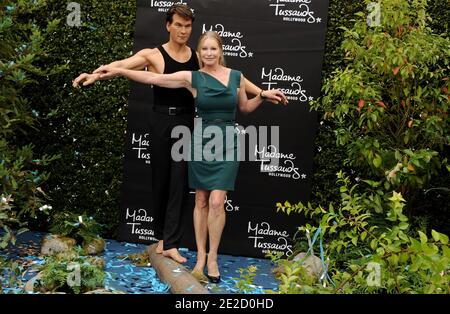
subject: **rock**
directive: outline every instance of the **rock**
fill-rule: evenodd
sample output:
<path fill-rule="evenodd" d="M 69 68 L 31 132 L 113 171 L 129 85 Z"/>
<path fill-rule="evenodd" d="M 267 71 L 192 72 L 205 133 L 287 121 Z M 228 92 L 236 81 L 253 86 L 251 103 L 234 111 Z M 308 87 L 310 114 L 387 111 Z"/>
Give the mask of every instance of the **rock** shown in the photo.
<path fill-rule="evenodd" d="M 302 267 L 305 268 L 309 276 L 319 279 L 323 272 L 323 267 L 322 262 L 320 258 L 314 255 L 309 254 L 306 258 L 306 253 L 302 252 L 297 254 L 291 262 L 293 263 L 302 261 Z M 282 274 L 286 274 L 285 266 L 281 265 L 271 270 L 276 277 Z"/>
<path fill-rule="evenodd" d="M 313 276 L 318 277 L 319 279 L 323 272 L 323 267 L 321 259 L 319 257 L 309 254 L 305 259 L 306 253 L 302 252 L 301 252 L 294 257 L 293 261 L 296 262 L 303 260 L 302 265 L 312 277 Z"/>
<path fill-rule="evenodd" d="M 54 235 L 50 234 L 45 237 L 44 238 L 41 245 L 41 254 L 46 256 L 50 256 L 55 254 L 72 250 L 76 244 L 76 240 L 68 237 L 63 237 L 58 235 Z"/>
<path fill-rule="evenodd" d="M 106 268 L 105 267 L 105 260 L 103 258 L 95 256 L 91 257 L 90 257 L 86 260 L 92 265 L 94 265 L 100 267 L 102 269 Z"/>
<path fill-rule="evenodd" d="M 63 261 L 74 260 L 78 258 L 79 256 L 79 254 L 74 250 L 69 250 L 67 251 L 66 251 L 55 254 L 55 258 L 58 260 Z"/>
<path fill-rule="evenodd" d="M 93 255 L 97 255 L 101 253 L 105 250 L 106 243 L 105 240 L 99 237 L 97 238 L 96 238 L 87 243 L 83 243 L 83 248 L 88 254 Z"/>

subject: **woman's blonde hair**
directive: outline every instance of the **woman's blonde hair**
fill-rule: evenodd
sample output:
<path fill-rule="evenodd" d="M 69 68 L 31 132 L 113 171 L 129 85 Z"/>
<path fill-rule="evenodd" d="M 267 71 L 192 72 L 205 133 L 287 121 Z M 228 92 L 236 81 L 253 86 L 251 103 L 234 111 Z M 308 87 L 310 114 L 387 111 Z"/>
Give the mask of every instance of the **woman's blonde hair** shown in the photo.
<path fill-rule="evenodd" d="M 219 36 L 217 32 L 213 31 L 207 31 L 201 35 L 198 42 L 197 51 L 200 55 L 201 47 L 202 43 L 207 39 L 212 39 L 216 41 L 219 47 L 221 54 L 220 58 L 219 59 L 219 64 L 223 66 L 226 66 L 225 60 L 223 52 L 223 45 L 221 37 Z"/>

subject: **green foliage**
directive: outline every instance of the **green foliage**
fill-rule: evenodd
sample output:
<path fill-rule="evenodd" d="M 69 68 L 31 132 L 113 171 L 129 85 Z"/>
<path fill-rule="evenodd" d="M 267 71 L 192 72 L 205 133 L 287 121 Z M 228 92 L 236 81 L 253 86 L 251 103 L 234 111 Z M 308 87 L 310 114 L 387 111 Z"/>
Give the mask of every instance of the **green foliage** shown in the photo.
<path fill-rule="evenodd" d="M 317 151 L 314 158 L 314 166 L 311 201 L 316 206 L 333 201 L 339 201 L 339 191 L 334 184 L 334 175 L 342 169 L 346 171 L 352 179 L 358 181 L 358 178 L 366 176 L 365 169 L 353 167 L 344 163 L 347 154 L 346 147 L 337 144 L 335 130 L 337 126 L 335 119 L 326 119 L 320 122 L 316 138 Z M 354 13 L 363 12 L 367 15 L 369 14 L 364 1 L 342 0 L 343 1 L 331 0 L 329 6 L 325 53 L 322 77 L 326 80 L 331 77 L 336 68 L 345 69 L 349 61 L 345 56 L 345 52 L 340 47 L 344 38 L 344 28 L 351 29 L 354 23 Z M 414 203 L 414 217 L 410 215 L 411 223 L 440 229 L 450 233 L 450 226 L 446 222 L 450 217 L 450 213 L 448 205 L 450 201 L 450 194 L 435 189 L 426 194 L 420 190 L 416 190 L 414 195 L 408 197 L 409 202 Z M 450 7 L 447 0 L 429 0 L 427 10 L 431 18 L 429 25 L 436 34 L 448 33 L 448 24 L 450 20 Z M 450 173 L 444 169 L 429 182 L 427 188 L 445 187 L 450 185 Z M 450 147 L 446 146 L 443 151 L 439 149 L 441 159 L 450 158 Z M 317 109 L 320 115 L 325 115 L 326 108 L 318 107 Z M 362 16 L 357 18 L 362 20 Z M 383 6 L 381 11 L 383 15 Z M 358 98 L 355 104 L 360 100 Z"/>
<path fill-rule="evenodd" d="M 232 278 L 236 280 L 237 280 L 235 286 L 238 289 L 239 293 L 251 293 L 255 288 L 255 287 L 253 283 L 254 282 L 254 278 L 256 275 L 257 267 L 253 265 L 246 268 L 239 268 L 239 278 Z"/>
<path fill-rule="evenodd" d="M 342 24 L 343 38 L 339 60 L 328 67 L 329 61 L 325 62 L 326 77 L 323 87 L 323 97 L 312 106 L 324 115 L 317 142 L 324 154 L 317 154 L 315 163 L 328 169 L 337 168 L 346 169 L 352 176 L 345 176 L 339 171 L 337 189 L 321 190 L 313 198 L 313 203 L 303 204 L 277 203 L 277 210 L 287 213 L 304 213 L 308 221 L 299 231 L 312 233 L 321 228 L 331 282 L 325 275 L 319 283 L 306 276 L 304 268 L 297 263 L 284 259 L 278 261 L 282 268 L 280 292 L 285 293 L 449 293 L 450 266 L 448 236 L 427 228 L 416 229 L 419 218 L 411 215 L 411 210 L 418 211 L 418 204 L 427 202 L 430 197 L 427 193 L 446 193 L 446 182 L 450 182 L 447 163 L 450 132 L 448 114 L 448 77 L 449 39 L 435 34 L 427 27 L 426 1 L 382 1 L 381 12 L 381 25 L 372 27 L 367 26 L 367 12 L 357 13 L 351 25 Z M 343 152 L 341 161 L 330 163 L 331 158 L 324 157 L 330 149 L 339 157 L 339 151 Z M 448 205 L 437 198 L 438 207 L 448 216 Z M 329 172 L 319 172 L 315 176 L 315 182 Z M 319 205 L 330 202 L 327 208 Z M 409 216 L 404 212 L 408 204 Z M 332 146 L 331 137 L 337 143 Z M 313 183 L 320 187 L 325 183 Z M 336 201 L 336 192 L 341 195 Z M 411 216 L 416 225 L 411 225 Z"/>
<path fill-rule="evenodd" d="M 432 33 L 426 25 L 426 1 L 407 1 L 389 0 L 382 3 L 381 24 L 377 26 L 368 26 L 365 12 L 359 12 L 353 28 L 342 27 L 345 39 L 342 43 L 342 52 L 345 57 L 345 66 L 337 69 L 326 79 L 322 89 L 324 96 L 314 104 L 313 108 L 325 111 L 325 119 L 332 120 L 335 126 L 336 143 L 345 149 L 346 154 L 344 164 L 356 170 L 365 177 L 370 177 L 375 185 L 382 185 L 386 191 L 398 190 L 407 196 L 424 187 L 436 176 L 447 168 L 447 160 L 443 154 L 444 146 L 450 144 L 450 121 L 448 117 L 448 62 L 450 55 L 450 40 Z M 374 206 L 379 208 L 380 198 L 376 197 Z"/>
<path fill-rule="evenodd" d="M 11 227 L 22 227 L 26 225 L 26 220 L 37 217 L 37 212 L 47 210 L 45 204 L 48 198 L 41 186 L 49 178 L 49 174 L 43 168 L 56 159 L 58 155 L 38 154 L 42 156 L 39 160 L 33 152 L 34 146 L 30 144 L 29 128 L 38 129 L 32 107 L 39 99 L 26 97 L 23 92 L 34 86 L 44 77 L 48 77 L 61 72 L 64 68 L 55 64 L 44 69 L 38 64 L 46 60 L 47 52 L 43 47 L 43 43 L 52 33 L 58 25 L 58 20 L 42 19 L 43 27 L 39 27 L 30 16 L 45 5 L 44 1 L 23 0 L 18 2 L 5 0 L 1 4 L 2 8 L 0 15 L 0 36 L 2 44 L 0 50 L 0 198 L 0 227 L 6 231 L 0 243 L 0 248 L 4 248 L 10 240 L 13 244 L 15 240 Z M 18 140 L 20 136 L 27 138 L 20 146 Z"/>
<path fill-rule="evenodd" d="M 101 231 L 102 226 L 93 219 L 93 217 L 88 217 L 85 215 L 79 215 L 74 213 L 68 212 L 59 212 L 54 215 L 52 224 L 49 230 L 54 234 L 72 238 L 76 240 L 78 244 L 87 243 L 91 242 L 94 239 L 98 238 Z"/>
<path fill-rule="evenodd" d="M 129 86 L 128 80 L 114 80 L 107 83 L 99 82 L 90 87 L 76 90 L 72 86 L 72 80 L 82 73 L 92 71 L 102 64 L 129 57 L 132 53 L 133 45 L 133 34 L 136 10 L 136 1 L 92 1 L 83 0 L 75 2 L 80 3 L 81 27 L 71 26 L 65 21 L 71 12 L 67 8 L 68 1 L 50 1 L 40 10 L 34 14 L 37 20 L 44 17 L 61 19 L 61 23 L 52 36 L 42 44 L 51 51 L 51 60 L 46 65 L 65 64 L 69 70 L 44 81 L 27 92 L 30 97 L 42 100 L 41 104 L 35 107 L 41 127 L 33 136 L 37 151 L 52 154 L 61 154 L 61 158 L 51 165 L 52 175 L 46 185 L 46 192 L 52 198 L 53 206 L 58 211 L 68 211 L 80 214 L 85 213 L 103 224 L 102 235 L 113 237 L 119 221 L 120 189 L 123 176 L 123 160 Z M 47 228 L 47 221 L 36 221 L 36 228 Z M 43 119 L 49 114 L 53 114 L 51 119 Z"/>
<path fill-rule="evenodd" d="M 430 15 L 430 21 L 429 23 L 434 32 L 438 34 L 444 34 L 448 37 L 450 18 L 450 12 L 448 0 L 428 0 L 428 4 L 427 11 Z"/>
<path fill-rule="evenodd" d="M 18 261 L 12 260 L 7 260 L 0 256 L 0 294 L 4 293 L 2 286 L 6 283 L 6 287 L 11 287 L 15 285 L 21 285 L 22 281 L 19 278 L 23 270 Z"/>
<path fill-rule="evenodd" d="M 283 270 L 277 277 L 280 282 L 278 290 L 278 293 L 283 294 L 287 294 L 298 293 L 300 290 L 303 293 L 312 293 L 323 292 L 320 286 L 316 285 L 316 278 L 307 272 L 307 271 L 301 264 L 301 262 L 293 262 L 289 260 L 284 259 L 280 259 L 278 263 Z M 324 293 L 329 291 L 323 290 Z"/>
<path fill-rule="evenodd" d="M 385 215 L 376 212 L 367 205 L 369 197 L 368 193 L 357 193 L 358 185 L 349 186 L 349 178 L 339 172 L 338 179 L 342 200 L 337 204 L 330 203 L 327 208 L 310 206 L 300 203 L 291 205 L 288 201 L 284 204 L 278 203 L 277 210 L 287 213 L 302 213 L 319 221 L 319 226 L 305 225 L 298 229 L 303 232 L 315 232 L 320 226 L 323 236 L 325 254 L 333 282 L 329 282 L 326 278 L 319 283 L 315 283 L 300 275 L 302 267 L 296 265 L 289 261 L 281 260 L 288 271 L 282 278 L 281 290 L 285 293 L 443 293 L 450 293 L 450 249 L 448 236 L 432 229 L 431 237 L 420 231 L 416 232 L 411 229 L 407 218 L 403 213 L 405 202 L 401 194 L 394 191 L 387 200 L 386 208 L 390 208 Z"/>
<path fill-rule="evenodd" d="M 62 292 L 78 294 L 104 287 L 105 273 L 101 267 L 93 263 L 91 258 L 83 256 L 74 256 L 64 256 L 47 257 L 45 264 L 43 266 L 43 272 L 42 279 L 38 280 L 36 284 L 36 290 L 43 292 Z"/>

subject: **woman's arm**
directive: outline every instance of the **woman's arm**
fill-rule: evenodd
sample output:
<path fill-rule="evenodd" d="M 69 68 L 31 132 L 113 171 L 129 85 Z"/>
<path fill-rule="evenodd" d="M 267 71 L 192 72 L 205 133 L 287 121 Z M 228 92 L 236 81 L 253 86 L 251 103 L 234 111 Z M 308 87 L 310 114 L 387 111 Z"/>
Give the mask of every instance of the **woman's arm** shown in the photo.
<path fill-rule="evenodd" d="M 268 101 L 273 102 L 271 103 L 277 104 L 280 102 L 284 104 L 285 104 L 289 103 L 286 97 L 281 91 L 277 90 L 276 91 L 278 92 L 274 93 L 268 93 L 266 96 Z M 262 89 L 258 87 L 250 81 L 244 77 L 243 76 L 245 83 L 245 92 L 252 95 L 258 96 L 262 90 Z M 242 82 L 242 77 L 241 80 Z"/>
<path fill-rule="evenodd" d="M 279 93 L 282 93 L 278 90 L 261 90 L 258 95 L 251 99 L 247 99 L 246 88 L 246 83 L 243 75 L 241 75 L 241 80 L 238 97 L 239 101 L 239 107 L 240 111 L 244 113 L 248 113 L 252 112 L 259 107 L 260 104 L 266 99 L 275 99 L 279 98 Z M 285 105 L 288 103 L 282 102 Z M 282 99 L 277 100 L 282 101 Z"/>
<path fill-rule="evenodd" d="M 145 71 L 138 71 L 114 67 L 108 66 L 103 66 L 101 69 L 100 79 L 107 79 L 112 78 L 118 76 L 123 76 L 128 78 L 134 81 L 146 84 L 150 84 L 168 88 L 182 88 L 184 87 L 190 89 L 191 87 L 191 71 L 181 71 L 170 74 L 159 74 L 151 72 Z"/>

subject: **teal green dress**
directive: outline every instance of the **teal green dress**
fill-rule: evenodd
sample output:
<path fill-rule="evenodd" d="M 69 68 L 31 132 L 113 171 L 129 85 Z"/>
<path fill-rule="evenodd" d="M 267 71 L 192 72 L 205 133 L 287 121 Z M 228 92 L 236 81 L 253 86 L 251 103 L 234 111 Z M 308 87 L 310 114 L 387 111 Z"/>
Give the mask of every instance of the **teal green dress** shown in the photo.
<path fill-rule="evenodd" d="M 239 146 L 235 123 L 236 110 L 238 105 L 238 99 L 237 90 L 240 86 L 241 72 L 232 69 L 227 86 L 209 74 L 199 71 L 192 71 L 192 87 L 197 89 L 196 105 L 197 115 L 191 141 L 191 158 L 188 164 L 189 187 L 195 189 L 233 191 L 239 165 Z"/>

